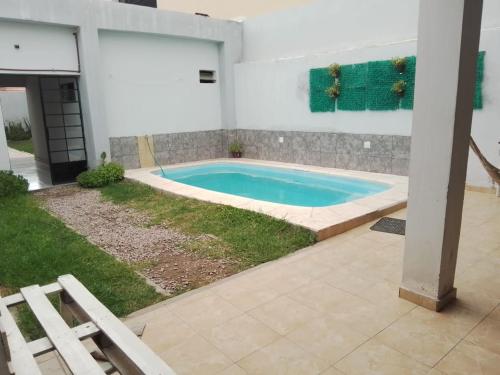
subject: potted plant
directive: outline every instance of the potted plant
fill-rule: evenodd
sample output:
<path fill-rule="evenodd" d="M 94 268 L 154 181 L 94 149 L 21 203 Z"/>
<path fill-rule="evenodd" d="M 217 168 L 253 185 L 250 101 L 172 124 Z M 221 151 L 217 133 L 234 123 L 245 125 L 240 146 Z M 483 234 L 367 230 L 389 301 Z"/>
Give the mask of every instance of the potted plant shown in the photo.
<path fill-rule="evenodd" d="M 105 165 L 106 164 L 106 160 L 107 156 L 106 152 L 103 151 L 100 156 L 101 161 L 101 165 Z"/>
<path fill-rule="evenodd" d="M 326 94 L 332 98 L 336 98 L 340 96 L 341 91 L 340 90 L 340 84 L 341 83 L 337 82 L 332 86 L 330 87 L 325 90 Z"/>
<path fill-rule="evenodd" d="M 394 67 L 398 72 L 402 73 L 405 71 L 407 62 L 405 57 L 393 57 L 391 61 Z"/>
<path fill-rule="evenodd" d="M 230 144 L 229 148 L 229 152 L 231 153 L 234 158 L 241 158 L 242 156 L 243 148 L 242 144 L 238 141 L 234 141 L 234 142 Z"/>
<path fill-rule="evenodd" d="M 403 97 L 405 94 L 407 84 L 404 80 L 400 80 L 396 82 L 395 82 L 392 87 L 392 92 L 393 92 L 400 97 Z"/>
<path fill-rule="evenodd" d="M 341 65 L 336 63 L 332 64 L 328 67 L 330 75 L 334 78 L 338 78 L 340 77 L 341 69 Z"/>

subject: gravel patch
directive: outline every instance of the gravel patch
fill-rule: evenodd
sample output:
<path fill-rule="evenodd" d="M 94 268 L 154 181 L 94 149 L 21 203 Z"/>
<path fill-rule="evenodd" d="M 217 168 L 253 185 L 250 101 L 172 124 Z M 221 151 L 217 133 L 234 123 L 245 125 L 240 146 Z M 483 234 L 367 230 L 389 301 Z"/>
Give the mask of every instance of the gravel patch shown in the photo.
<path fill-rule="evenodd" d="M 204 285 L 227 276 L 236 272 L 236 266 L 235 262 L 223 259 L 213 259 L 202 257 L 185 249 L 189 242 L 200 240 L 206 240 L 206 236 L 195 237 L 187 235 L 164 225 L 150 225 L 150 218 L 146 215 L 133 209 L 103 200 L 99 191 L 83 189 L 75 186 L 64 186 L 46 190 L 36 193 L 48 211 L 65 222 L 67 226 L 84 236 L 91 242 L 118 259 L 131 264 L 144 263 L 144 268 L 140 272 L 156 285 L 163 289 L 170 294 Z"/>

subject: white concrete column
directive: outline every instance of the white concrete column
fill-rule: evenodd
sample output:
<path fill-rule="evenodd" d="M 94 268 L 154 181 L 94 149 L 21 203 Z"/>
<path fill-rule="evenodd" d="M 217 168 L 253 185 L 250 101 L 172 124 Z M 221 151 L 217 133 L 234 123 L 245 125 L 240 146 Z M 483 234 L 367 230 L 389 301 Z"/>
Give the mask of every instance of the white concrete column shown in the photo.
<path fill-rule="evenodd" d="M 476 63 L 479 43 L 482 9 L 482 0 L 420 0 L 415 98 L 413 116 L 408 211 L 402 285 L 399 296 L 438 312 L 456 296 L 454 281 L 461 222 L 468 153 L 468 145 L 471 126 Z"/>
<path fill-rule="evenodd" d="M 101 86 L 100 65 L 100 54 L 98 33 L 98 29 L 92 22 L 92 17 L 85 20 L 88 24 L 81 26 L 78 32 L 79 53 L 81 74 L 79 82 L 80 86 L 80 93 L 82 104 L 82 109 L 88 161 L 90 167 L 96 167 L 100 162 L 100 156 L 102 152 L 106 152 L 109 158 L 110 154 L 110 150 L 108 130 L 105 113 L 105 100 Z"/>
<path fill-rule="evenodd" d="M 8 147 L 6 139 L 6 136 L 4 128 L 4 121 L 2 113 L 2 109 L 0 105 L 0 127 L 1 125 L 0 132 L 0 170 L 9 170 L 11 169 L 9 156 L 8 151 Z"/>

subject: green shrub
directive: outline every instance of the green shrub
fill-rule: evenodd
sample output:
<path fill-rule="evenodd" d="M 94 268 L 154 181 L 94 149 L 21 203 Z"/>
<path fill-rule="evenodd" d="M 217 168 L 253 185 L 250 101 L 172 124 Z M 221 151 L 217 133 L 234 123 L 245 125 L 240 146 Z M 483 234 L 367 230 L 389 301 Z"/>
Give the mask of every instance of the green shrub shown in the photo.
<path fill-rule="evenodd" d="M 77 181 L 82 187 L 91 188 L 103 187 L 109 184 L 121 181 L 124 177 L 124 169 L 121 165 L 114 163 L 109 163 L 100 166 L 96 169 L 83 172 L 77 177 Z"/>
<path fill-rule="evenodd" d="M 109 184 L 110 183 L 114 183 L 123 180 L 124 176 L 124 169 L 120 164 L 110 162 L 99 167 L 101 173 L 104 177 L 105 181 Z"/>
<path fill-rule="evenodd" d="M 107 185 L 107 184 L 102 173 L 100 173 L 98 169 L 94 169 L 96 170 L 91 170 L 83 172 L 77 176 L 77 181 L 80 186 L 87 188 L 92 188 L 101 187 Z"/>
<path fill-rule="evenodd" d="M 27 140 L 32 138 L 31 125 L 28 119 L 23 119 L 24 123 L 11 121 L 5 126 L 5 131 L 7 140 L 12 141 L 16 141 Z"/>
<path fill-rule="evenodd" d="M 0 197 L 13 196 L 26 193 L 28 190 L 29 184 L 27 180 L 22 176 L 14 175 L 13 171 L 0 171 Z"/>

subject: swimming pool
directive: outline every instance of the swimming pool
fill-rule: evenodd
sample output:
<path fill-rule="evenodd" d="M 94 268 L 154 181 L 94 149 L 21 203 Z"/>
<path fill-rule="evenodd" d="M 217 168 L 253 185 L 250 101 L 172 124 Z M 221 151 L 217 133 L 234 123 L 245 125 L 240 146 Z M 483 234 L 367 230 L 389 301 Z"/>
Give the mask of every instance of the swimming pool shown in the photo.
<path fill-rule="evenodd" d="M 324 207 L 344 203 L 388 190 L 390 185 L 378 182 L 333 175 L 291 169 L 235 163 L 211 163 L 200 165 L 167 169 L 164 176 L 161 171 L 152 172 L 167 179 L 208 190 L 250 198 L 258 200 L 304 207 Z"/>

